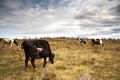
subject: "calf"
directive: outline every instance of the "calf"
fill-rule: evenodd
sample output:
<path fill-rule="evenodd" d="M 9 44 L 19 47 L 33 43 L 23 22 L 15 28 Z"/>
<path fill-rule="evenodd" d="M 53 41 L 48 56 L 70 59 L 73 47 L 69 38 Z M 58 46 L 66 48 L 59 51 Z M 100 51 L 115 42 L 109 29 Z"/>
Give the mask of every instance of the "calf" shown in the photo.
<path fill-rule="evenodd" d="M 30 41 L 32 40 L 27 41 L 27 40 L 22 43 L 23 50 L 24 48 L 25 58 L 25 68 L 27 71 L 28 63 L 29 58 L 31 58 L 31 63 L 35 70 L 36 68 L 37 70 L 35 63 L 35 59 L 44 58 L 44 62 L 43 67 L 47 66 L 46 65 L 46 58 L 49 57 L 49 61 L 52 63 L 54 63 L 54 53 L 51 52 L 50 46 L 48 42 L 44 40 L 34 40 Z"/>
<path fill-rule="evenodd" d="M 102 39 L 92 39 L 92 44 L 95 45 L 99 45 L 103 46 L 103 42 Z"/>

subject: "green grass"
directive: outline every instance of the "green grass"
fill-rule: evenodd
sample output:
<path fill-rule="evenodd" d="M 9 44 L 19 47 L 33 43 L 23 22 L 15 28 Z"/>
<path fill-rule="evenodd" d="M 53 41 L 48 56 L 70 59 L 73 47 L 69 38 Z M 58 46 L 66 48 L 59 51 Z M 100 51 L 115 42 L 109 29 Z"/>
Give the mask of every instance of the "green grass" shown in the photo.
<path fill-rule="evenodd" d="M 12 47 L 10 47 L 2 42 L 0 42 L 0 80 L 49 80 L 79 80 L 83 78 L 83 77 L 90 77 L 91 79 L 92 80 L 119 80 L 120 78 L 119 73 L 120 75 L 120 40 L 104 40 L 104 47 L 96 46 L 95 47 L 91 46 L 91 41 L 90 39 L 86 39 L 87 44 L 86 45 L 82 45 L 75 39 L 69 38 L 71 39 L 65 38 L 57 38 L 47 39 L 46 37 L 45 41 L 46 40 L 50 43 L 50 47 L 51 47 L 53 53 L 55 53 L 55 62 L 56 63 L 52 64 L 47 60 L 47 63 L 46 68 L 42 68 L 43 63 L 43 59 L 40 59 L 36 60 L 36 65 L 38 69 L 37 73 L 35 70 L 34 72 L 34 70 L 30 62 L 30 60 L 28 66 L 29 66 L 29 70 L 27 73 L 24 69 L 24 59 L 25 61 L 24 55 L 24 51 L 20 47 L 22 40 L 19 40 L 19 45 L 17 48 L 15 45 Z"/>

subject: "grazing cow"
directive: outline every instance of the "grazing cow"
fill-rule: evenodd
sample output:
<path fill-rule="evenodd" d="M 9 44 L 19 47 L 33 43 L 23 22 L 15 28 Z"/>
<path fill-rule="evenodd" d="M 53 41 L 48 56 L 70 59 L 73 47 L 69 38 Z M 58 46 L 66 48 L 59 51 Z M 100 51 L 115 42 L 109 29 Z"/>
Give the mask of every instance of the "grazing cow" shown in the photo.
<path fill-rule="evenodd" d="M 51 52 L 50 46 L 48 42 L 44 40 L 27 40 L 23 42 L 21 47 L 24 49 L 25 55 L 25 68 L 27 71 L 28 67 L 27 69 L 28 65 L 28 61 L 30 57 L 31 59 L 31 63 L 35 70 L 37 69 L 35 63 L 35 59 L 44 58 L 44 62 L 43 67 L 47 66 L 46 65 L 46 58 L 49 57 L 49 61 L 52 63 L 54 63 L 54 53 Z"/>
<path fill-rule="evenodd" d="M 92 44 L 95 45 L 99 45 L 103 46 L 103 42 L 102 39 L 92 39 Z"/>
<path fill-rule="evenodd" d="M 2 40 L 4 41 L 4 42 L 8 44 L 10 44 L 11 47 L 13 44 L 14 44 L 18 46 L 18 44 L 16 40 L 18 39 L 14 39 L 6 38 Z"/>
<path fill-rule="evenodd" d="M 82 43 L 85 44 L 86 44 L 86 42 L 83 38 L 79 38 L 79 41 L 82 45 Z"/>

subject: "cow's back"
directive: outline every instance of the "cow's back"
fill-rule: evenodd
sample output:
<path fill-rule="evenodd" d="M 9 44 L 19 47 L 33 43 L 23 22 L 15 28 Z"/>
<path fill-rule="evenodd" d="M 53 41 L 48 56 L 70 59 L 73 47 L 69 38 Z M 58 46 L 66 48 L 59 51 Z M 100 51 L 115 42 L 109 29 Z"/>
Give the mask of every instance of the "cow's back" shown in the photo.
<path fill-rule="evenodd" d="M 31 41 L 27 41 L 27 40 L 23 42 L 21 46 L 22 46 L 24 50 L 26 55 L 28 55 L 33 56 L 31 55 L 36 55 L 37 50 L 38 49 L 34 48 L 33 43 L 33 41 L 29 40 Z"/>
<path fill-rule="evenodd" d="M 33 42 L 34 46 L 41 48 L 43 48 L 43 50 L 47 52 L 49 54 L 51 54 L 51 51 L 50 46 L 48 42 L 44 40 L 36 40 L 34 41 Z"/>
<path fill-rule="evenodd" d="M 46 56 L 48 56 L 52 53 L 51 52 L 50 46 L 48 42 L 44 40 L 27 40 L 22 43 L 22 47 L 23 47 L 26 55 L 36 55 L 37 52 L 37 48 L 43 48 L 43 49 L 40 53 L 40 57 L 42 58 Z"/>

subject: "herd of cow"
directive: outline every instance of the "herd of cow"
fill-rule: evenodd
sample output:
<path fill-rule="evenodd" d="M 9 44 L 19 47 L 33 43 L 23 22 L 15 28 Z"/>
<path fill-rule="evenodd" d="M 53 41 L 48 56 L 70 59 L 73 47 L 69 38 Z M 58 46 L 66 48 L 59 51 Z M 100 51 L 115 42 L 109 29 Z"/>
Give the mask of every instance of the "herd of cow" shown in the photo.
<path fill-rule="evenodd" d="M 48 41 L 44 40 L 26 40 L 22 42 L 21 47 L 23 50 L 24 48 L 25 58 L 25 69 L 27 72 L 28 68 L 28 60 L 31 60 L 31 63 L 35 70 L 37 70 L 37 68 L 35 64 L 35 59 L 44 58 L 44 62 L 43 67 L 47 66 L 46 65 L 46 60 L 48 56 L 50 62 L 53 63 L 54 63 L 54 58 L 55 54 L 53 53 L 52 52 L 49 44 Z M 14 44 L 18 46 L 17 39 L 0 39 L 2 40 L 6 43 L 10 44 L 11 47 L 13 44 Z M 103 46 L 103 42 L 102 39 L 91 39 L 92 44 L 95 45 L 99 45 Z M 86 41 L 83 39 L 79 39 L 81 38 L 78 39 L 80 43 L 86 44 Z"/>
<path fill-rule="evenodd" d="M 94 46 L 97 45 L 103 46 L 104 45 L 102 39 L 91 39 L 91 41 Z M 86 41 L 82 38 L 80 38 L 78 39 L 81 44 L 84 43 L 82 44 L 86 44 Z"/>

